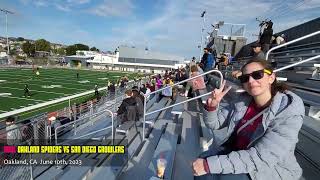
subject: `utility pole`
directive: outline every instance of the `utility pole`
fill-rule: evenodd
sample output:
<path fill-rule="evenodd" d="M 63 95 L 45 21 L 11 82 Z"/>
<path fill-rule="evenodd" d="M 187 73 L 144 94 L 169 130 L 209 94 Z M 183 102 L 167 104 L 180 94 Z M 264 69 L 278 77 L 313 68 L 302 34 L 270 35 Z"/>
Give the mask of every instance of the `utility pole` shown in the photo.
<path fill-rule="evenodd" d="M 203 11 L 201 15 L 201 16 L 203 19 L 203 24 L 201 28 L 201 40 L 200 49 L 199 62 L 201 59 L 202 52 L 203 46 L 202 48 L 203 42 L 203 33 L 205 29 L 205 17 L 206 11 Z"/>
<path fill-rule="evenodd" d="M 10 14 L 14 14 L 14 13 L 8 10 L 4 9 L 0 9 L 1 12 L 5 13 L 6 23 L 6 30 L 7 44 L 7 54 L 9 57 L 10 48 L 8 38 L 8 21 L 7 23 L 8 19 L 7 21 L 7 15 Z"/>

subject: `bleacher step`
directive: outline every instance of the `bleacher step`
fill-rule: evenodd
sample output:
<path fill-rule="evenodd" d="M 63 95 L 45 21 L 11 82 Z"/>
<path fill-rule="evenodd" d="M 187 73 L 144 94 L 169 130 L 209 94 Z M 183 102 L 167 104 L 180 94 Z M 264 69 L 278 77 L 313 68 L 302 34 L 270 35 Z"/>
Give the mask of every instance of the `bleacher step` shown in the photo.
<path fill-rule="evenodd" d="M 63 174 L 64 170 L 63 172 L 63 168 L 62 170 L 61 167 L 52 166 L 51 168 L 50 168 L 42 174 L 40 175 L 42 176 L 37 177 L 36 180 L 48 180 L 48 178 L 55 179 L 55 177 L 59 176 L 59 175 Z"/>
<path fill-rule="evenodd" d="M 139 153 L 129 161 L 127 168 L 124 171 L 120 176 L 119 179 L 138 180 L 143 179 L 145 172 L 146 169 L 153 155 L 154 150 L 155 150 L 157 145 L 164 130 L 164 122 L 160 121 L 157 121 L 154 126 L 153 130 L 149 136 L 145 141 Z"/>
<path fill-rule="evenodd" d="M 164 179 L 171 179 L 173 174 L 173 167 L 175 156 L 176 149 L 177 145 L 178 136 L 175 133 L 176 125 L 173 123 L 168 123 L 167 126 L 165 133 L 162 135 L 154 153 L 153 157 L 149 165 L 148 170 L 150 170 L 146 172 L 146 178 L 144 179 L 149 179 L 152 177 L 156 177 L 157 175 L 157 160 L 160 158 L 165 158 L 167 162 L 164 175 Z"/>

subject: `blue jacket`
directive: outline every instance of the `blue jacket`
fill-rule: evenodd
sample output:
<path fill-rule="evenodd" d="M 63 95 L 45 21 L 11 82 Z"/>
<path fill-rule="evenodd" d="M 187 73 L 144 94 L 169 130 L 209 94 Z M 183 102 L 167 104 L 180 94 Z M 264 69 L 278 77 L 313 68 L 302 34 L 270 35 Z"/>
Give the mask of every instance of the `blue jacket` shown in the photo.
<path fill-rule="evenodd" d="M 207 161 L 209 166 L 210 172 L 214 174 L 235 174 L 248 173 L 253 180 L 292 180 L 299 179 L 302 174 L 302 170 L 295 157 L 294 152 L 298 138 L 298 134 L 303 122 L 303 118 L 305 114 L 305 110 L 303 102 L 297 95 L 289 91 L 285 93 L 278 92 L 273 99 L 271 104 L 263 115 L 262 124 L 258 126 L 252 137 L 250 137 L 250 142 L 246 150 L 233 151 L 226 155 L 219 155 L 207 157 Z M 214 130 L 227 127 L 227 137 L 220 143 L 222 144 L 230 137 L 236 126 L 243 117 L 252 99 L 246 92 L 238 97 L 239 98 L 227 106 L 215 111 L 211 112 L 204 110 L 204 120 L 207 127 Z"/>
<path fill-rule="evenodd" d="M 211 69 L 215 64 L 215 59 L 212 54 L 208 54 L 207 59 L 205 62 L 205 69 L 210 68 Z"/>

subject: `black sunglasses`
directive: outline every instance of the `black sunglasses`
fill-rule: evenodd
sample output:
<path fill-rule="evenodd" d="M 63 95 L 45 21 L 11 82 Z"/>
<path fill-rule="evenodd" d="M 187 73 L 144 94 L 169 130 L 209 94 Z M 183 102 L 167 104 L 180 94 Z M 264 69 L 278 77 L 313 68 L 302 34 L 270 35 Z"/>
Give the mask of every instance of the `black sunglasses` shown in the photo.
<path fill-rule="evenodd" d="M 239 79 L 241 83 L 246 83 L 249 81 L 250 75 L 253 79 L 257 80 L 260 79 L 264 77 L 264 73 L 266 73 L 270 75 L 273 73 L 271 71 L 266 69 L 262 69 L 262 70 L 255 71 L 249 74 L 245 74 L 238 77 L 238 79 Z"/>

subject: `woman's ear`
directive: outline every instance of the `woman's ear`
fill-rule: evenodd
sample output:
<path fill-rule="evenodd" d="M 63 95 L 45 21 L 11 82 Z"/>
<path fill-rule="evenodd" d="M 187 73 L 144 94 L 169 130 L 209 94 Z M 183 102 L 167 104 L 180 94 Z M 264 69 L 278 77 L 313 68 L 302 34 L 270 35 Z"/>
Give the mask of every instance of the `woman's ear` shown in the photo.
<path fill-rule="evenodd" d="M 272 84 L 276 79 L 275 73 L 272 73 L 269 77 L 269 83 Z"/>

